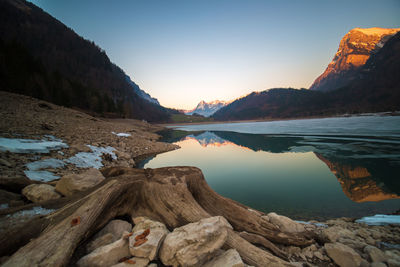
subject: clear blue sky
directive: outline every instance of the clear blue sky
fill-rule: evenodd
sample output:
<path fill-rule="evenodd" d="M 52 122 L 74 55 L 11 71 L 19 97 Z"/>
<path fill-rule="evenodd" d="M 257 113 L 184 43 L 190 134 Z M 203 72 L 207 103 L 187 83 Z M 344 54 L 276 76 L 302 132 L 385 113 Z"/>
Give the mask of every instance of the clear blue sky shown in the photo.
<path fill-rule="evenodd" d="M 106 51 L 111 60 L 118 65 L 143 89 L 158 99 L 163 106 L 188 109 L 192 108 L 201 100 L 211 101 L 216 99 L 229 100 L 249 93 L 275 87 L 283 87 L 308 88 L 316 77 L 322 73 L 336 52 L 340 39 L 351 29 L 357 27 L 400 27 L 400 0 L 352 1 L 339 1 L 317 0 L 313 1 L 277 0 L 268 1 L 250 0 L 140 0 L 116 0 L 112 1 L 90 0 L 30 0 L 88 40 L 92 40 Z"/>

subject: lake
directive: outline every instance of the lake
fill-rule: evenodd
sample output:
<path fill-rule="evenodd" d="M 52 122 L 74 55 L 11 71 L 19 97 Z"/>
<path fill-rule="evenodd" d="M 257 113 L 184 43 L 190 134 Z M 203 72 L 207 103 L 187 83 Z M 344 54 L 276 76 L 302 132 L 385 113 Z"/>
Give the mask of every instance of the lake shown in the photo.
<path fill-rule="evenodd" d="M 208 183 L 216 192 L 253 208 L 266 212 L 273 211 L 297 219 L 317 219 L 321 220 L 338 217 L 360 217 L 370 215 L 397 212 L 400 208 L 400 117 L 392 116 L 362 116 L 356 117 L 277 121 L 174 126 L 175 131 L 164 132 L 164 140 L 179 145 L 181 149 L 157 155 L 143 163 L 143 167 L 150 168 L 184 165 L 195 166 L 201 169 Z"/>

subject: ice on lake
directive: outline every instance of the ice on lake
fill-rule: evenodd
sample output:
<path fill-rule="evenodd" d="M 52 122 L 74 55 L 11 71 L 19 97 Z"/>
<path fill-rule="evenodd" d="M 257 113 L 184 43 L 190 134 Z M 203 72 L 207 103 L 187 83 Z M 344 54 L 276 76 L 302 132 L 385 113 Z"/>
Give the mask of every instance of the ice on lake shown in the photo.
<path fill-rule="evenodd" d="M 400 215 L 385 215 L 377 214 L 377 215 L 366 217 L 356 220 L 356 222 L 361 223 L 363 223 L 369 225 L 381 225 L 396 224 L 400 224 Z"/>

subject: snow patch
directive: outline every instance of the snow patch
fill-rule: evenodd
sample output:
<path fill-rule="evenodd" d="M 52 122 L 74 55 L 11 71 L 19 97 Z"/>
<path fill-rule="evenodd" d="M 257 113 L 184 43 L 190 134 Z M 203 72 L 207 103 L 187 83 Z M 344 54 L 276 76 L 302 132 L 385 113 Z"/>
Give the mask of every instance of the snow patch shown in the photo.
<path fill-rule="evenodd" d="M 61 160 L 50 158 L 51 159 L 47 159 L 31 162 L 25 165 L 29 170 L 34 171 L 47 168 L 60 168 L 65 166 L 65 163 Z"/>
<path fill-rule="evenodd" d="M 99 147 L 88 145 L 87 146 L 93 151 L 91 152 L 80 152 L 69 158 L 65 160 L 65 162 L 73 164 L 80 168 L 94 168 L 98 169 L 102 167 L 103 167 L 102 160 L 101 156 L 104 154 L 108 154 L 111 155 L 112 159 L 116 160 L 118 158 L 117 157 L 113 151 L 115 151 L 115 148 L 109 146 L 102 148 L 104 147 Z"/>
<path fill-rule="evenodd" d="M 396 224 L 400 224 L 400 215 L 385 215 L 377 214 L 377 215 L 366 217 L 356 220 L 356 222 L 361 223 L 363 223 L 369 225 L 381 225 Z"/>
<path fill-rule="evenodd" d="M 29 179 L 39 181 L 43 181 L 45 182 L 54 180 L 60 178 L 60 177 L 55 175 L 51 172 L 47 171 L 41 171 L 41 169 L 50 168 L 60 168 L 65 166 L 65 163 L 61 160 L 50 158 L 51 159 L 47 159 L 31 162 L 25 165 L 29 169 L 26 171 L 24 171 L 25 174 Z"/>
<path fill-rule="evenodd" d="M 119 137 L 129 137 L 132 135 L 128 133 L 117 133 L 113 132 L 111 133 Z"/>
<path fill-rule="evenodd" d="M 0 140 L 0 151 L 9 151 L 15 153 L 49 153 L 50 150 L 57 150 L 62 148 L 66 148 L 69 146 L 61 141 L 63 140 L 56 139 L 52 136 L 47 135 L 42 140 L 26 139 L 5 138 L 1 137 Z"/>
<path fill-rule="evenodd" d="M 29 179 L 37 181 L 41 181 L 46 182 L 54 180 L 60 178 L 60 177 L 56 175 L 49 171 L 32 171 L 26 170 L 28 171 L 24 171 L 24 173 Z"/>
<path fill-rule="evenodd" d="M 9 207 L 10 206 L 6 203 L 2 204 L 0 204 L 0 210 L 4 209 L 8 209 Z"/>

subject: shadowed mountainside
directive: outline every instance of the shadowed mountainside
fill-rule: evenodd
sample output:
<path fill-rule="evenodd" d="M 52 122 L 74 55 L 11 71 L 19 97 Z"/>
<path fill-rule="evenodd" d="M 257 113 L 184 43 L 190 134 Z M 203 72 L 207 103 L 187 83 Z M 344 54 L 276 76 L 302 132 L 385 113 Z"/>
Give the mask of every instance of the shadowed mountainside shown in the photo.
<path fill-rule="evenodd" d="M 86 40 L 57 20 L 33 4 L 22 0 L 0 0 L 0 90 L 23 94 L 52 102 L 59 105 L 76 108 L 90 112 L 107 116 L 116 116 L 143 119 L 150 121 L 169 121 L 172 111 L 141 98 L 135 91 L 141 90 L 134 82 L 129 82 L 124 71 L 111 62 L 106 53 L 93 42 Z"/>
<path fill-rule="evenodd" d="M 375 54 L 371 55 L 365 64 L 360 70 L 358 77 L 350 83 L 343 87 L 326 92 L 302 89 L 301 90 L 276 88 L 260 92 L 254 92 L 245 97 L 237 100 L 225 107 L 217 111 L 213 116 L 216 120 L 233 120 L 256 119 L 279 118 L 291 118 L 313 116 L 327 116 L 341 114 L 350 114 L 368 112 L 397 111 L 400 110 L 400 70 L 400 33 L 397 33 L 385 43 L 385 45 Z"/>

